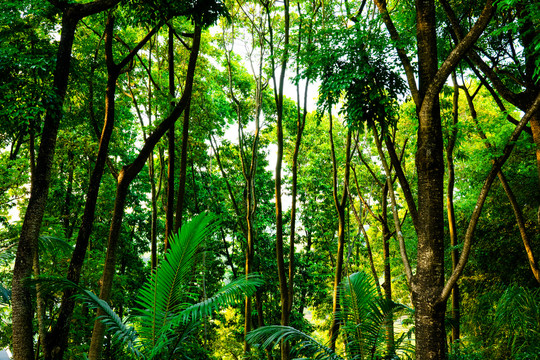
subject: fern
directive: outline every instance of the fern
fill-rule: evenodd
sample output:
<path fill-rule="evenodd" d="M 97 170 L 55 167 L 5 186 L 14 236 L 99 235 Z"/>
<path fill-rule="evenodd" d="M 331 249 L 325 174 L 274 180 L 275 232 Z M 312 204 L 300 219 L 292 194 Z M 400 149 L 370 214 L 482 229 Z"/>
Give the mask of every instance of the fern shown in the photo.
<path fill-rule="evenodd" d="M 143 286 L 136 301 L 142 307 L 138 310 L 141 326 L 140 336 L 153 347 L 164 347 L 169 340 L 163 334 L 169 332 L 171 317 L 186 307 L 185 300 L 186 287 L 193 268 L 196 251 L 202 242 L 217 229 L 217 222 L 212 215 L 201 214 L 183 226 L 180 233 L 172 236 L 170 240 L 171 246 L 160 266 Z"/>
<path fill-rule="evenodd" d="M 377 294 L 372 280 L 367 274 L 360 272 L 349 276 L 342 282 L 339 293 L 339 299 L 342 310 L 335 316 L 343 325 L 342 329 L 345 334 L 347 354 L 350 359 L 372 359 L 385 350 L 380 347 L 383 342 L 384 320 L 396 311 L 409 309 L 405 306 L 380 298 Z M 252 331 L 247 335 L 247 341 L 253 345 L 263 348 L 272 348 L 282 341 L 294 344 L 293 353 L 301 354 L 312 359 L 338 360 L 343 358 L 326 346 L 318 342 L 308 335 L 291 327 L 279 326 L 265 326 Z"/>
<path fill-rule="evenodd" d="M 175 353 L 181 350 L 181 342 L 196 328 L 196 320 L 209 315 L 221 306 L 231 305 L 240 301 L 246 296 L 252 295 L 263 282 L 259 276 L 255 275 L 234 281 L 225 286 L 213 297 L 194 305 L 188 303 L 193 297 L 186 290 L 189 279 L 192 275 L 197 252 L 203 241 L 217 229 L 218 223 L 213 215 L 201 214 L 183 226 L 180 233 L 173 236 L 170 242 L 171 247 L 159 267 L 144 284 L 136 300 L 140 307 L 134 310 L 134 315 L 131 319 L 121 320 L 105 302 L 89 291 L 82 289 L 81 296 L 93 307 L 102 309 L 105 314 L 100 320 L 106 324 L 113 335 L 114 340 L 123 344 L 135 357 L 151 359 L 163 357 L 164 353 Z M 184 332 L 177 332 L 178 328 L 183 328 Z"/>

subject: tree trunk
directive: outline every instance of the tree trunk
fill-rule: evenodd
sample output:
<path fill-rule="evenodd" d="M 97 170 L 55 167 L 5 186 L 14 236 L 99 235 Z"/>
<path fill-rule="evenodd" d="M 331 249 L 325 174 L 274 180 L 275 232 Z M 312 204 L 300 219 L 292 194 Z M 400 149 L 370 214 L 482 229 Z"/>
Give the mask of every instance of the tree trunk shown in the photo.
<path fill-rule="evenodd" d="M 443 196 L 444 176 L 443 143 L 438 95 L 428 100 L 433 102 L 428 107 L 424 104 L 418 114 L 419 122 L 416 159 L 416 165 L 418 177 L 418 213 L 421 220 L 418 227 L 417 271 L 412 284 L 412 297 L 415 308 L 416 344 L 416 355 L 418 360 L 446 359 L 446 337 L 444 323 L 446 301 L 438 301 L 444 285 L 444 207 Z M 419 90 L 420 98 L 424 103 L 426 91 L 438 70 L 435 11 L 435 4 L 433 0 L 416 0 L 416 10 L 419 71 Z"/>
<path fill-rule="evenodd" d="M 175 181 L 174 177 L 175 167 L 175 127 L 174 125 L 169 129 L 168 142 L 168 151 L 167 194 L 166 219 L 165 230 L 165 238 L 167 239 L 173 233 L 174 223 L 174 191 Z M 169 96 L 173 99 L 175 98 L 175 92 L 174 77 L 175 73 L 174 68 L 174 33 L 171 25 L 169 25 L 168 44 L 168 64 L 169 86 Z M 174 100 L 173 100 L 171 100 L 171 111 L 175 105 Z"/>
<path fill-rule="evenodd" d="M 336 315 L 340 310 L 340 306 L 338 296 L 339 287 L 341 283 L 343 270 L 343 262 L 345 243 L 345 210 L 348 191 L 347 186 L 349 181 L 350 167 L 351 139 L 351 129 L 347 130 L 346 151 L 346 161 L 344 179 L 345 184 L 341 198 L 338 198 L 337 175 L 337 162 L 335 154 L 332 125 L 332 114 L 329 110 L 330 125 L 329 132 L 330 137 L 331 153 L 333 168 L 333 196 L 338 218 L 338 241 L 333 289 L 333 315 L 329 335 L 331 348 L 335 349 L 336 340 L 339 333 L 340 323 Z"/>
<path fill-rule="evenodd" d="M 13 355 L 15 360 L 28 360 L 34 358 L 32 321 L 33 317 L 33 308 L 31 298 L 30 288 L 23 283 L 24 279 L 31 276 L 34 258 L 34 253 L 38 251 L 37 243 L 49 190 L 52 163 L 54 158 L 57 134 L 62 114 L 62 109 L 68 82 L 72 48 L 76 26 L 80 18 L 76 12 L 69 8 L 63 12 L 61 34 L 56 63 L 53 88 L 55 93 L 53 97 L 54 101 L 49 106 L 46 113 L 38 156 L 32 184 L 30 197 L 22 226 L 13 273 L 12 288 L 12 303 Z"/>
<path fill-rule="evenodd" d="M 184 112 L 184 118 L 182 136 L 181 154 L 180 163 L 180 173 L 178 187 L 178 196 L 176 210 L 176 215 L 175 232 L 179 231 L 182 225 L 182 220 L 184 208 L 186 179 L 187 167 L 187 154 L 188 148 L 189 134 L 190 100 Z M 167 250 L 169 247 L 167 240 L 165 249 Z"/>
<path fill-rule="evenodd" d="M 458 242 L 456 222 L 454 210 L 453 196 L 455 179 L 455 173 L 453 157 L 453 153 L 457 136 L 459 90 L 456 79 L 455 72 L 452 73 L 453 89 L 453 126 L 450 133 L 446 150 L 446 158 L 448 170 L 447 198 L 446 203 L 451 248 L 452 272 L 456 268 L 459 258 L 459 252 L 457 248 Z M 451 342 L 456 343 L 460 337 L 460 303 L 459 286 L 456 282 L 452 290 L 451 309 L 451 316 L 453 320 Z"/>
<path fill-rule="evenodd" d="M 383 187 L 381 207 L 382 212 L 381 217 L 383 244 L 384 274 L 384 282 L 382 285 L 384 292 L 384 297 L 388 302 L 392 302 L 392 288 L 391 283 L 392 279 L 391 275 L 390 256 L 390 240 L 393 236 L 388 227 L 387 199 L 388 195 L 388 180 Z M 387 355 L 395 355 L 395 341 L 393 321 L 393 315 L 391 312 L 389 316 L 385 317 L 384 322 L 386 341 L 386 345 Z"/>

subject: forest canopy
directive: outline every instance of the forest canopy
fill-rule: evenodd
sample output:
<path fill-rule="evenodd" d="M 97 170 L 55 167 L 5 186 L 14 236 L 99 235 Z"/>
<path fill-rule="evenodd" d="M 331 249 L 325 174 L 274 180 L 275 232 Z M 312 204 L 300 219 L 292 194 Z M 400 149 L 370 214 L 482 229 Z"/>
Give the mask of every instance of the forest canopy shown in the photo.
<path fill-rule="evenodd" d="M 454 1 L 450 0 L 297 0 L 193 0 L 22 0 L 0 2 L 0 317 L 0 347 L 17 359 L 299 359 L 539 359 L 540 345 L 540 2 L 519 0 Z"/>

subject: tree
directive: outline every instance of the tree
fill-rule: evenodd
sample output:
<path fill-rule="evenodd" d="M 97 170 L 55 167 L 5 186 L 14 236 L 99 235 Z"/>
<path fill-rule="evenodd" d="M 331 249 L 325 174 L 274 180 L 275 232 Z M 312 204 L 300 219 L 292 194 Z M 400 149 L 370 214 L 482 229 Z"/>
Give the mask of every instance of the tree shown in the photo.
<path fill-rule="evenodd" d="M 77 23 L 83 18 L 109 9 L 116 5 L 120 0 L 99 0 L 83 4 L 75 3 L 53 2 L 62 12 L 62 22 L 61 35 L 56 60 L 56 66 L 54 74 L 52 100 L 46 112 L 41 139 L 40 147 L 36 163 L 35 176 L 32 180 L 31 194 L 20 235 L 12 285 L 12 301 L 13 313 L 12 317 L 13 331 L 14 355 L 15 359 L 27 359 L 34 358 L 32 320 L 32 309 L 29 289 L 23 285 L 23 281 L 30 276 L 33 265 L 33 259 L 37 250 L 37 241 L 44 212 L 49 188 L 51 168 L 54 157 L 58 129 L 62 115 L 62 107 L 68 83 L 71 54 Z"/>
<path fill-rule="evenodd" d="M 118 244 L 128 187 L 133 180 L 142 169 L 150 153 L 158 141 L 168 129 L 182 113 L 188 105 L 194 78 L 197 57 L 200 44 L 200 38 L 202 29 L 200 25 L 196 25 L 194 33 L 192 48 L 183 96 L 182 97 L 169 116 L 163 120 L 146 140 L 144 145 L 137 157 L 130 165 L 123 167 L 119 174 L 115 202 L 115 208 L 111 222 L 107 250 L 107 255 L 103 271 L 100 295 L 100 299 L 107 301 L 110 295 L 114 273 Z M 92 337 L 92 341 L 89 354 L 89 359 L 99 359 L 101 353 L 104 330 L 103 324 L 98 320 L 96 320 Z"/>

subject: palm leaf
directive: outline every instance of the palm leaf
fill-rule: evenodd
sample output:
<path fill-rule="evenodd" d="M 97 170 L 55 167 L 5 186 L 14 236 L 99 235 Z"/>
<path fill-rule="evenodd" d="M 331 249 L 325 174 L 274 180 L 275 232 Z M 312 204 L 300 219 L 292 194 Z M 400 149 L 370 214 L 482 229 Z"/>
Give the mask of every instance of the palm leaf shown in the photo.
<path fill-rule="evenodd" d="M 186 287 L 193 268 L 196 252 L 201 243 L 217 229 L 218 223 L 214 215 L 200 214 L 184 225 L 180 233 L 172 236 L 170 240 L 170 248 L 160 266 L 143 286 L 137 298 L 137 302 L 142 308 L 138 310 L 141 323 L 140 335 L 149 347 L 164 346 L 168 338 L 164 335 L 169 332 L 173 315 L 179 313 L 185 306 Z"/>
<path fill-rule="evenodd" d="M 50 236 L 40 236 L 38 239 L 38 244 L 40 252 L 47 252 L 51 254 L 56 253 L 60 253 L 64 255 L 70 254 L 73 250 L 73 246 L 64 239 L 56 237 Z"/>
<path fill-rule="evenodd" d="M 65 278 L 42 276 L 36 279 L 29 280 L 30 285 L 40 284 L 40 291 L 46 293 L 54 292 L 68 288 L 73 288 L 77 290 L 77 298 L 85 302 L 89 308 L 96 309 L 100 309 L 106 314 L 99 318 L 108 328 L 109 333 L 111 333 L 114 340 L 127 348 L 136 357 L 142 357 L 141 350 L 141 345 L 138 340 L 138 336 L 135 330 L 132 326 L 128 325 L 129 319 L 121 320 L 119 316 L 111 309 L 107 302 L 101 299 L 92 292 Z"/>
<path fill-rule="evenodd" d="M 256 292 L 256 288 L 264 283 L 264 282 L 261 276 L 252 273 L 248 278 L 239 278 L 231 282 L 220 289 L 216 295 L 203 301 L 193 305 L 182 311 L 180 315 L 184 323 L 190 320 L 197 320 L 212 314 L 212 312 L 224 306 L 233 305 L 243 301 L 246 296 L 251 296 Z"/>
<path fill-rule="evenodd" d="M 101 299 L 91 291 L 78 287 L 80 289 L 80 293 L 79 297 L 84 300 L 89 307 L 96 309 L 100 309 L 106 314 L 99 317 L 99 318 L 107 327 L 108 331 L 112 336 L 113 340 L 123 345 L 137 358 L 144 357 L 141 351 L 141 345 L 138 339 L 138 336 L 135 328 L 128 324 L 129 322 L 129 317 L 123 320 L 112 310 L 107 302 Z"/>
<path fill-rule="evenodd" d="M 312 337 L 292 327 L 288 326 L 272 325 L 274 326 L 266 326 L 258 328 L 250 332 L 246 337 L 247 342 L 254 346 L 266 349 L 273 349 L 276 345 L 282 341 L 292 343 L 296 343 L 293 349 L 293 353 L 302 354 L 310 359 L 323 360 L 344 360 L 341 357 L 328 347 L 320 343 Z"/>
<path fill-rule="evenodd" d="M 343 324 L 343 329 L 347 336 L 347 349 L 349 354 L 360 359 L 366 358 L 377 353 L 383 353 L 387 350 L 383 347 L 385 320 L 398 311 L 408 309 L 404 305 L 379 297 L 377 293 L 373 280 L 369 275 L 363 272 L 358 272 L 349 276 L 343 281 L 339 295 L 340 295 L 341 310 L 336 316 Z"/>

